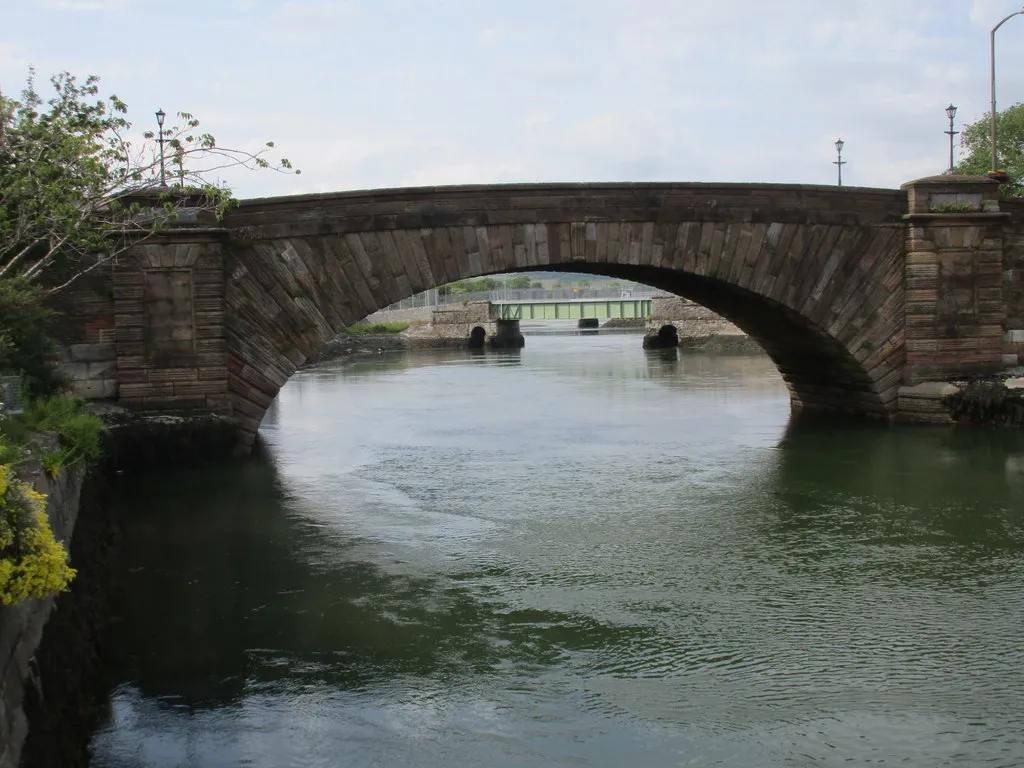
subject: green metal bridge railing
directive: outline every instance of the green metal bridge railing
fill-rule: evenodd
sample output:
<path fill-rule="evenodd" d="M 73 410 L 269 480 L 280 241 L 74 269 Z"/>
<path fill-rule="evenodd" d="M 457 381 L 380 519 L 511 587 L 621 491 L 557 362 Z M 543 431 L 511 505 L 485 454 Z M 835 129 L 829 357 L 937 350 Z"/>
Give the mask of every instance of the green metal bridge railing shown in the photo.
<path fill-rule="evenodd" d="M 649 318 L 651 314 L 651 299 L 617 299 L 609 300 L 587 299 L 571 300 L 539 301 L 491 300 L 490 305 L 490 318 L 498 320 L 553 320 L 635 318 Z"/>

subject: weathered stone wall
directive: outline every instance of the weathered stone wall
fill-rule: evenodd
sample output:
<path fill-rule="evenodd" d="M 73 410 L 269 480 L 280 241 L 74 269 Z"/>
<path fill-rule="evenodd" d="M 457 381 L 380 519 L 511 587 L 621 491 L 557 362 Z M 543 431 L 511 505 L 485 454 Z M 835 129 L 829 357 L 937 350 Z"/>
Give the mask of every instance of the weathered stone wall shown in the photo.
<path fill-rule="evenodd" d="M 1003 343 L 1004 362 L 1009 365 L 1024 364 L 1024 199 L 1000 200 L 1000 208 L 1010 214 L 1011 218 L 1003 236 L 1003 293 L 1005 312 Z"/>
<path fill-rule="evenodd" d="M 114 296 L 119 404 L 136 411 L 190 411 L 231 412 L 224 324 L 225 276 L 222 229 L 187 229 L 170 231 L 148 239 L 121 256 L 114 268 Z"/>
<path fill-rule="evenodd" d="M 999 211 L 997 183 L 977 177 L 937 176 L 906 184 L 909 206 L 905 264 L 905 338 L 906 360 L 903 376 L 905 386 L 955 377 L 989 374 L 1003 369 L 1003 322 L 1005 310 L 1003 291 L 1003 232 L 1010 215 Z"/>
<path fill-rule="evenodd" d="M 452 346 L 462 346 L 468 343 L 473 329 L 477 327 L 483 328 L 487 338 L 493 338 L 497 332 L 497 323 L 490 318 L 489 310 L 490 304 L 485 301 L 445 305 L 434 308 L 430 324 L 410 327 L 403 334 L 413 346 L 434 345 L 438 342 Z"/>
<path fill-rule="evenodd" d="M 431 306 L 425 306 L 423 307 L 416 307 L 394 310 L 382 310 L 374 313 L 366 318 L 364 322 L 369 323 L 407 322 L 425 323 L 430 322 L 435 308 Z"/>
<path fill-rule="evenodd" d="M 39 684 L 33 658 L 42 638 L 44 627 L 54 606 L 55 597 L 40 600 L 31 600 L 12 606 L 0 606 L 0 768 L 17 768 L 21 752 L 28 730 L 28 724 L 23 705 L 26 687 Z M 36 467 L 28 469 L 37 491 L 47 494 L 47 513 L 56 538 L 66 546 L 70 541 L 77 517 L 84 470 L 79 467 L 61 470 L 55 478 L 51 478 Z"/>
<path fill-rule="evenodd" d="M 76 392 L 87 399 L 114 399 L 118 393 L 118 380 L 115 342 L 115 315 L 111 269 L 100 267 L 77 279 L 53 298 L 51 302 L 57 310 L 54 331 L 55 336 L 62 341 L 61 358 L 62 367 L 71 380 Z"/>
<path fill-rule="evenodd" d="M 660 328 L 667 324 L 675 326 L 679 340 L 704 340 L 718 336 L 746 337 L 745 333 L 739 328 L 705 307 L 682 298 L 674 296 L 653 296 L 652 301 L 652 314 L 646 323 L 646 332 L 657 333 Z"/>
<path fill-rule="evenodd" d="M 485 301 L 477 301 L 446 305 L 435 308 L 432 314 L 432 323 L 437 326 L 462 325 L 482 325 L 492 322 L 490 315 L 490 303 Z"/>

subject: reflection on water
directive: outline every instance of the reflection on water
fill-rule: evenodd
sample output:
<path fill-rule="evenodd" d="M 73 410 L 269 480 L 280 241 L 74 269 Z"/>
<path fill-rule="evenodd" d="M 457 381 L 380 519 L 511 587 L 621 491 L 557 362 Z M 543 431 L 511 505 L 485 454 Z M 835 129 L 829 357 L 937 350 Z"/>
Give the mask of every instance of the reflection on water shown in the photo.
<path fill-rule="evenodd" d="M 766 359 L 641 351 L 636 335 L 537 336 L 512 354 L 440 352 L 372 357 L 308 370 L 288 382 L 263 429 L 268 456 L 236 467 L 177 473 L 133 482 L 123 494 L 132 511 L 109 721 L 94 737 L 96 766 L 463 765 L 701 765 L 772 766 L 866 764 L 1011 766 L 1024 762 L 1017 712 L 1024 701 L 1024 650 L 1019 642 L 1024 572 L 1024 440 L 1015 433 L 789 425 L 786 389 Z"/>

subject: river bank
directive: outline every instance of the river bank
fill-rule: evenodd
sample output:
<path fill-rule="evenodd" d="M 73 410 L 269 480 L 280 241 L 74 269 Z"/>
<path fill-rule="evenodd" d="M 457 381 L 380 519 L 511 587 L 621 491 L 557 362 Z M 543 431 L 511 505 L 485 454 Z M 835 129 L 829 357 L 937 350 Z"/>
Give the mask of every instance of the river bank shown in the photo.
<path fill-rule="evenodd" d="M 214 417 L 141 417 L 117 408 L 99 406 L 97 410 L 106 423 L 103 459 L 79 475 L 74 499 L 60 497 L 60 503 L 72 509 L 75 518 L 69 544 L 70 563 L 78 571 L 68 590 L 53 597 L 53 607 L 35 647 L 20 706 L 29 725 L 18 765 L 22 768 L 83 768 L 89 764 L 88 742 L 99 721 L 107 714 L 105 672 L 109 660 L 104 639 L 112 621 L 120 587 L 123 520 L 113 512 L 110 501 L 120 479 L 131 475 L 232 460 L 236 440 L 235 428 L 226 420 Z"/>

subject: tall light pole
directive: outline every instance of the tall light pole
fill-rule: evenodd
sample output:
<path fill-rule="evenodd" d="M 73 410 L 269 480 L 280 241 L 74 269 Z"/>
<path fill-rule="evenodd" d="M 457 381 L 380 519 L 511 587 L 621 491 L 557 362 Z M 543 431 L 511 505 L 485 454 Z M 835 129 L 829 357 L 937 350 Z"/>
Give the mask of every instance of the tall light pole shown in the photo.
<path fill-rule="evenodd" d="M 990 35 L 990 85 L 991 101 L 990 128 L 991 150 L 991 171 L 998 171 L 997 136 L 995 54 L 995 33 L 1005 22 L 1017 15 L 1024 15 L 1024 7 L 1022 9 L 1008 15 L 992 28 Z"/>
<path fill-rule="evenodd" d="M 957 111 L 957 107 L 950 103 L 945 110 L 947 116 L 949 120 L 949 130 L 944 132 L 949 136 L 949 162 L 948 173 L 952 175 L 954 166 L 954 138 L 959 132 L 954 130 L 954 119 Z"/>
<path fill-rule="evenodd" d="M 160 160 L 160 173 L 161 187 L 166 187 L 165 171 L 164 144 L 163 127 L 166 115 L 161 107 L 155 114 L 158 124 L 158 137 Z"/>
<path fill-rule="evenodd" d="M 842 151 L 845 144 L 841 138 L 836 140 L 835 145 L 837 152 L 837 160 L 832 163 L 837 165 L 838 177 L 837 182 L 838 186 L 842 186 L 842 165 L 846 164 L 846 162 L 842 160 Z"/>

